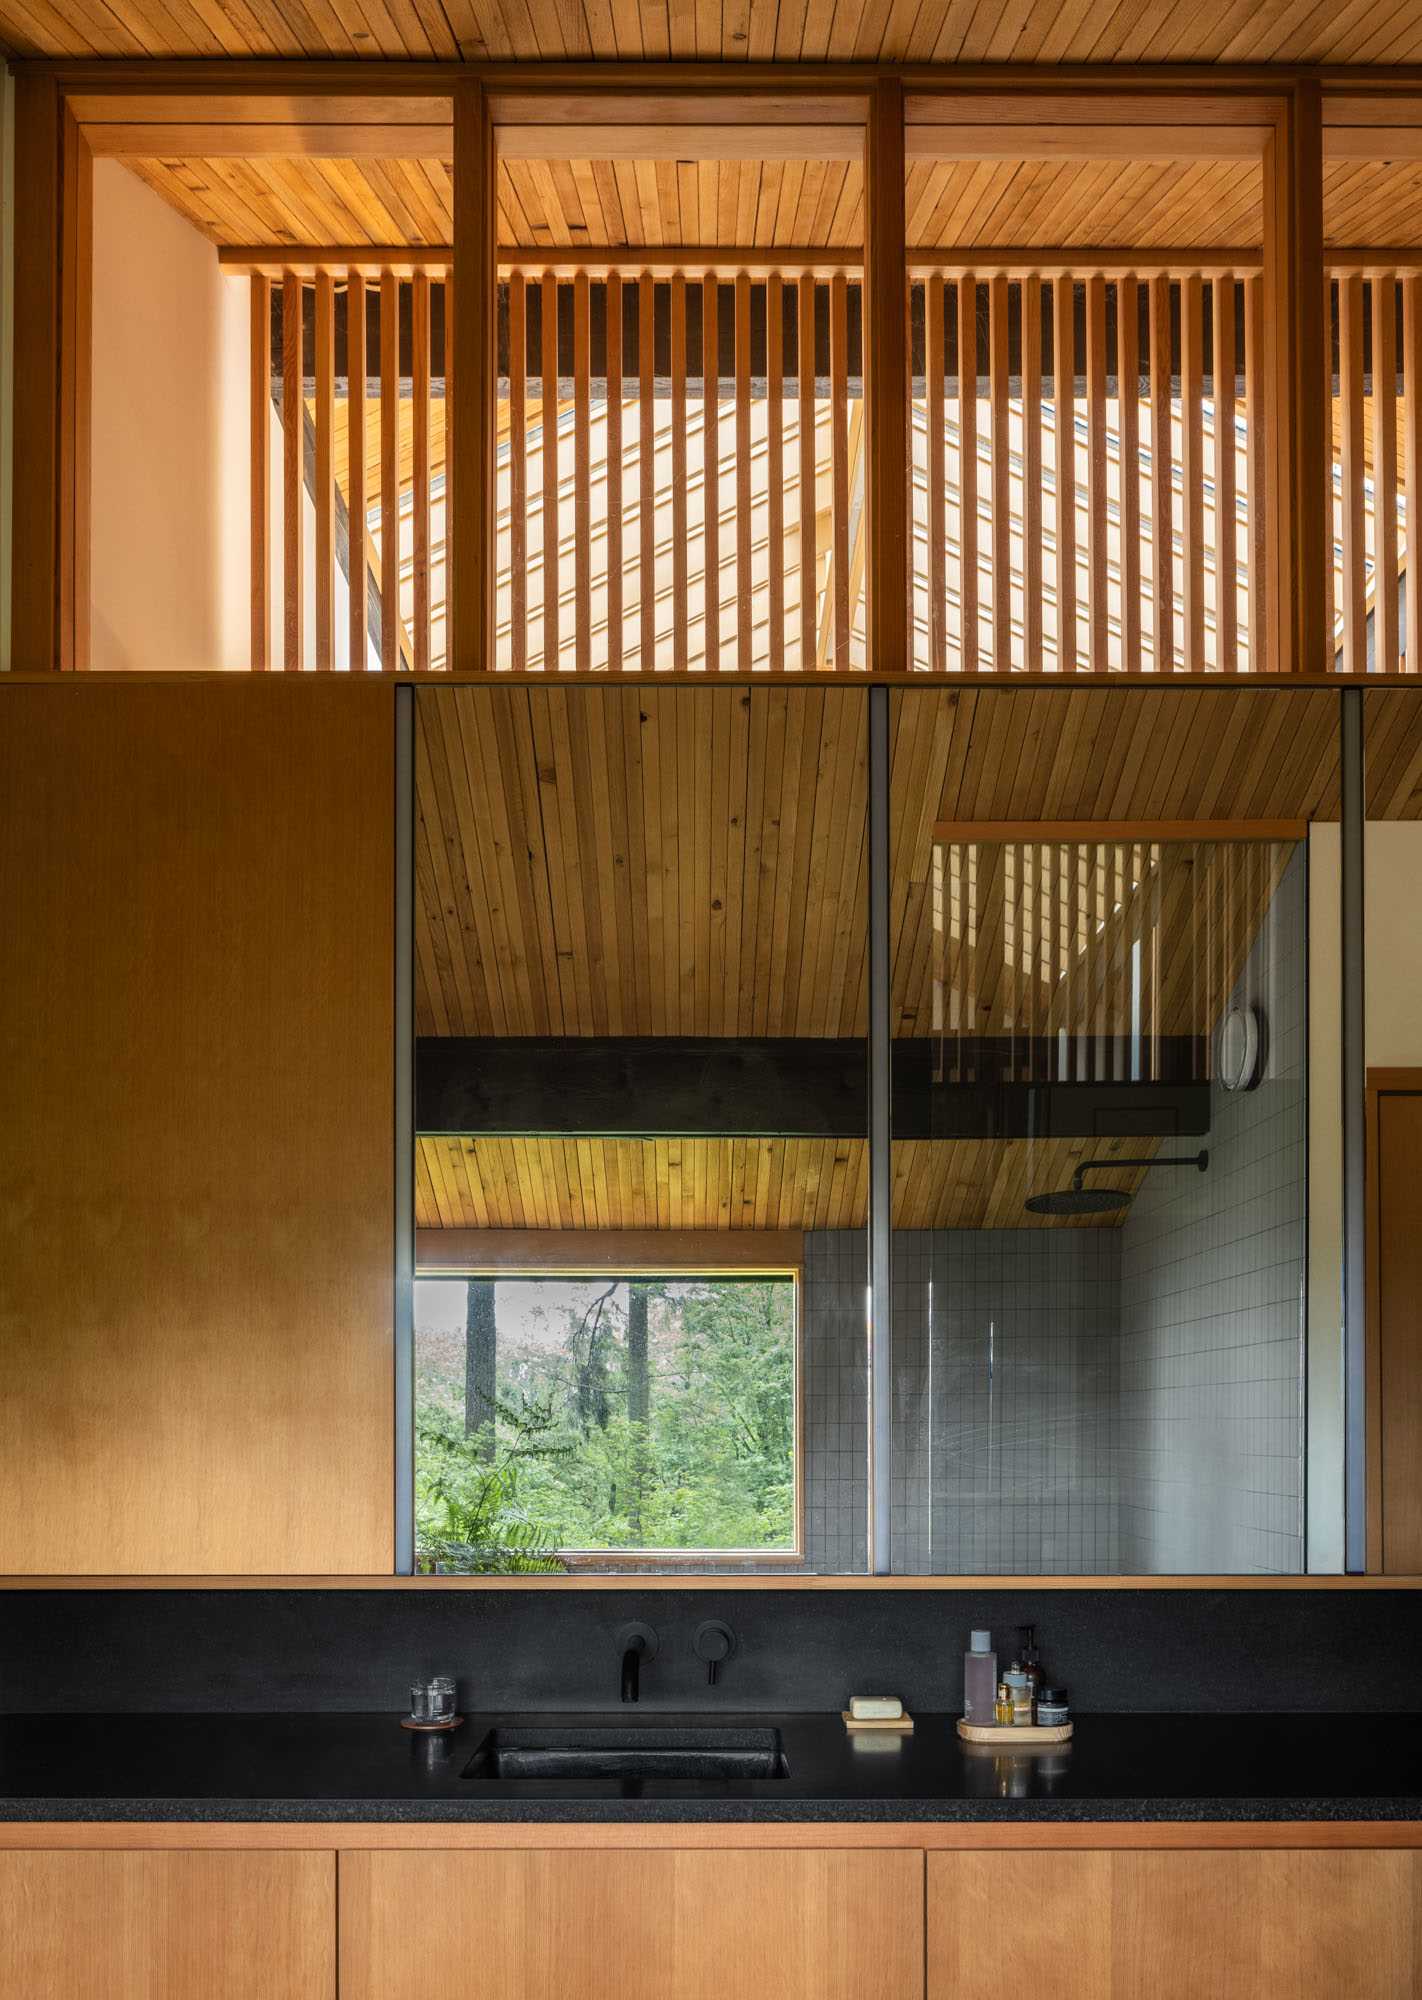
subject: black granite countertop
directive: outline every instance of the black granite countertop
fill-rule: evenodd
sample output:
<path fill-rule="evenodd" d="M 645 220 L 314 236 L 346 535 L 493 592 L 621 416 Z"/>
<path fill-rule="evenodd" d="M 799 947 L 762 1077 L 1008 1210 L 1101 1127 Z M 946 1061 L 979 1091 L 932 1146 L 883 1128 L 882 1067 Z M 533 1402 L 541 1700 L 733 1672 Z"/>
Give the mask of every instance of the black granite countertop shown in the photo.
<path fill-rule="evenodd" d="M 951 1716 L 920 1715 L 912 1737 L 848 1735 L 837 1715 L 473 1715 L 452 1735 L 424 1736 L 402 1731 L 393 1714 L 40 1715 L 0 1717 L 0 1820 L 88 1820 L 493 1822 L 998 1821 L 1422 1820 L 1422 1716 L 1084 1714 L 1069 1745 L 1057 1750 L 1003 1752 L 960 1743 Z M 462 1775 L 492 1727 L 693 1727 L 712 1723 L 780 1731 L 786 1774 L 778 1778 L 703 1780 L 488 1780 Z"/>

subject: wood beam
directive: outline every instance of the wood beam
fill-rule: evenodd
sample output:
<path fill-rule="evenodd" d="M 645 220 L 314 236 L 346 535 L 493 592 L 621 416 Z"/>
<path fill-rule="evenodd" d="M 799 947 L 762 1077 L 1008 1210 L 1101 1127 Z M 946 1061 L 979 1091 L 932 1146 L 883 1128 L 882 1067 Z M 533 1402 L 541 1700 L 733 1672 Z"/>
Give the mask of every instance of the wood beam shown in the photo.
<path fill-rule="evenodd" d="M 501 125 L 497 128 L 497 149 L 500 160 L 695 161 L 785 161 L 846 162 L 860 159 L 865 135 L 862 120 L 842 123 L 745 125 L 672 123 L 631 125 L 554 122 L 549 124 Z"/>
<path fill-rule="evenodd" d="M 497 198 L 494 135 L 487 90 L 481 83 L 460 81 L 454 91 L 454 235 L 457 254 L 449 290 L 454 322 L 452 341 L 446 326 L 446 397 L 450 397 L 449 514 L 446 528 L 449 586 L 447 658 L 452 671 L 488 671 L 494 668 L 496 295 L 495 247 Z"/>
<path fill-rule="evenodd" d="M 667 1270 L 700 1273 L 798 1271 L 804 1263 L 804 1232 L 792 1230 L 496 1230 L 423 1228 L 416 1231 L 416 1267 L 419 1275 L 492 1271 L 536 1273 L 542 1270 L 657 1274 Z"/>
<path fill-rule="evenodd" d="M 872 669 L 905 669 L 912 665 L 909 613 L 910 539 L 907 319 L 908 284 L 905 257 L 905 176 L 903 90 L 897 80 L 883 79 L 873 85 L 865 141 L 865 301 L 864 324 L 867 448 L 867 508 L 872 559 L 867 574 L 868 663 Z"/>
<path fill-rule="evenodd" d="M 1267 512 L 1271 547 L 1268 624 L 1274 643 L 1273 659 L 1259 665 L 1290 673 L 1328 671 L 1334 663 L 1327 613 L 1331 574 L 1331 436 L 1326 345 L 1328 324 L 1322 214 L 1322 102 L 1318 83 L 1307 79 L 1292 86 L 1265 155 L 1265 320 L 1272 340 L 1268 424 L 1272 445 Z"/>
<path fill-rule="evenodd" d="M 369 125 L 336 123 L 266 125 L 221 122 L 211 123 L 90 123 L 83 128 L 96 156 L 137 158 L 260 159 L 287 157 L 450 161 L 453 148 L 452 128 L 447 124 L 414 125 L 384 122 Z"/>

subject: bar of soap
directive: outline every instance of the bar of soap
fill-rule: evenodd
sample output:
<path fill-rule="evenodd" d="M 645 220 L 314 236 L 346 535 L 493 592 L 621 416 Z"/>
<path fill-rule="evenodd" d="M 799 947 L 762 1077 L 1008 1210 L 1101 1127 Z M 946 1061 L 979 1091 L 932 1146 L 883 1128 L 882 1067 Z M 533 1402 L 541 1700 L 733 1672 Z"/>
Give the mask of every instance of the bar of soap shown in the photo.
<path fill-rule="evenodd" d="M 852 1696 L 849 1705 L 851 1717 L 859 1721 L 882 1720 L 897 1720 L 903 1716 L 903 1703 L 899 1698 L 884 1696 Z"/>

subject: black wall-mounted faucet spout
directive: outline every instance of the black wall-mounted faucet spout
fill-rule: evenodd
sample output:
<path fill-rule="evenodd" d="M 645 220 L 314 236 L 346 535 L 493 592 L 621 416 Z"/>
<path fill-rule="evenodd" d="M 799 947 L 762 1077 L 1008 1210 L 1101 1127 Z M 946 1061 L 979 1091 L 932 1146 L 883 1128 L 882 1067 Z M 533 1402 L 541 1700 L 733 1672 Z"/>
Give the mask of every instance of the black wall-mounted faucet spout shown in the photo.
<path fill-rule="evenodd" d="M 655 1657 L 658 1650 L 657 1634 L 647 1625 L 635 1622 L 624 1627 L 617 1633 L 617 1641 L 621 1651 L 620 1697 L 623 1704 L 637 1703 L 639 1699 L 641 1666 Z"/>

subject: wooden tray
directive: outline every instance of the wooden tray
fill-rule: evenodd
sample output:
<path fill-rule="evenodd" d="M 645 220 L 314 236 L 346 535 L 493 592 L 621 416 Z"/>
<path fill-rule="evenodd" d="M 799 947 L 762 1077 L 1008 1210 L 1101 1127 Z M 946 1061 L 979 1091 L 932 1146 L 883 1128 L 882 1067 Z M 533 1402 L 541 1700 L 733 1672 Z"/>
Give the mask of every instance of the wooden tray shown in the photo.
<path fill-rule="evenodd" d="M 965 1741 L 978 1744 L 988 1744 L 1005 1748 L 1011 1746 L 1022 1748 L 1064 1744 L 1072 1739 L 1073 1723 L 1051 1726 L 1030 1725 L 1014 1726 L 991 1726 L 971 1725 L 960 1718 L 957 1722 L 957 1734 Z"/>
<path fill-rule="evenodd" d="M 899 1718 L 865 1719 L 855 1718 L 849 1710 L 841 1712 L 846 1730 L 851 1733 L 884 1733 L 906 1735 L 914 1732 L 914 1721 L 912 1716 L 906 1712 Z"/>

